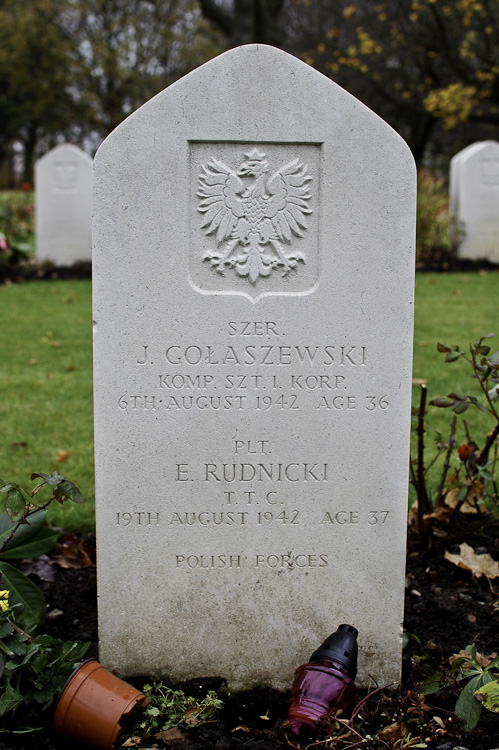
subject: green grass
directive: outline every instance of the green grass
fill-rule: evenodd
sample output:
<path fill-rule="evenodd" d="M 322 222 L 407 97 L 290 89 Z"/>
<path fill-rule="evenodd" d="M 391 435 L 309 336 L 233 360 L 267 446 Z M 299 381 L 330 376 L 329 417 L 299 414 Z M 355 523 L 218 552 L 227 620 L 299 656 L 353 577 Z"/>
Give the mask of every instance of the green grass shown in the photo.
<path fill-rule="evenodd" d="M 476 341 L 483 335 L 490 332 L 496 333 L 496 337 L 488 342 L 494 352 L 499 349 L 499 273 L 484 272 L 480 273 L 418 274 L 416 281 L 416 292 L 413 378 L 427 379 L 428 399 L 454 391 L 461 395 L 468 393 L 478 396 L 479 392 L 478 384 L 471 376 L 471 369 L 461 359 L 454 363 L 444 363 L 445 355 L 436 351 L 437 341 L 450 345 L 456 344 L 468 353 L 470 344 Z M 428 423 L 446 424 L 450 421 L 449 410 L 428 407 Z M 475 409 L 470 409 L 464 416 L 470 425 L 483 425 L 487 417 Z M 415 401 L 419 399 L 419 389 L 415 387 Z"/>
<path fill-rule="evenodd" d="M 14 481 L 27 488 L 34 486 L 30 479 L 31 472 L 38 471 L 49 473 L 59 471 L 78 485 L 86 502 L 82 505 L 66 504 L 62 507 L 53 503 L 49 517 L 52 523 L 68 530 L 90 531 L 94 526 L 94 494 L 91 325 L 91 285 L 89 281 L 42 281 L 0 287 L 1 340 L 0 385 L 0 412 L 2 443 L 0 454 L 0 477 L 5 481 Z M 70 457 L 61 463 L 56 460 L 60 451 L 69 451 Z"/>
<path fill-rule="evenodd" d="M 450 345 L 459 345 L 462 350 L 469 354 L 469 345 L 491 331 L 497 337 L 488 341 L 492 351 L 499 351 L 499 273 L 491 272 L 479 273 L 418 274 L 416 281 L 416 292 L 413 377 L 427 380 L 428 401 L 438 395 L 445 396 L 452 392 L 462 395 L 474 395 L 485 403 L 476 380 L 472 376 L 472 369 L 461 359 L 453 363 L 445 363 L 445 355 L 436 351 L 437 341 Z M 436 453 L 437 430 L 444 438 L 448 438 L 453 414 L 450 409 L 437 408 L 429 405 L 425 419 L 426 433 L 425 440 L 427 465 Z M 467 442 L 463 419 L 467 423 L 470 435 L 483 448 L 485 434 L 494 427 L 493 418 L 471 406 L 458 420 L 455 438 L 459 444 Z M 429 476 L 430 489 L 435 489 L 439 481 L 438 470 L 439 462 Z M 420 388 L 415 386 L 413 390 L 413 405 L 419 406 Z M 413 429 L 412 442 L 412 455 L 414 455 L 416 442 Z"/>
<path fill-rule="evenodd" d="M 35 471 L 63 473 L 78 485 L 84 497 L 83 506 L 68 504 L 52 507 L 49 517 L 52 523 L 68 530 L 88 531 L 94 529 L 94 496 L 91 319 L 91 283 L 87 281 L 50 281 L 0 287 L 0 309 L 2 324 L 0 331 L 0 416 L 2 428 L 2 449 L 0 453 L 0 478 L 31 488 L 30 474 Z M 483 334 L 497 331 L 497 339 L 490 342 L 494 350 L 499 348 L 499 272 L 482 274 L 418 274 L 416 282 L 416 314 L 413 376 L 428 380 L 428 399 L 452 392 L 478 394 L 478 388 L 464 362 L 445 364 L 443 355 L 436 351 L 436 343 L 458 344 L 464 349 Z M 448 437 L 452 412 L 429 406 L 426 418 L 428 461 L 434 451 L 435 428 Z M 484 433 L 493 426 L 487 416 L 474 409 L 469 409 L 464 416 L 477 443 L 482 445 Z M 70 457 L 61 464 L 57 461 L 58 451 L 69 451 Z M 461 425 L 456 436 L 459 442 L 466 442 Z M 419 402 L 419 387 L 413 388 L 414 404 Z"/>

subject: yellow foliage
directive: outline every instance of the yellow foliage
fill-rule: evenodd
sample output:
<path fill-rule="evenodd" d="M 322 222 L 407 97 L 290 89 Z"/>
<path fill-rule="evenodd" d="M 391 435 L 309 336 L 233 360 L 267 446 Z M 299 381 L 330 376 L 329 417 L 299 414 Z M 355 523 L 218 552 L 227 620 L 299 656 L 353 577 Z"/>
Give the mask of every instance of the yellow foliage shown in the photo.
<path fill-rule="evenodd" d="M 360 27 L 357 30 L 357 34 L 360 44 L 360 51 L 362 55 L 369 55 L 374 53 L 379 54 L 382 50 L 382 46 L 373 39 L 370 36 L 365 30 Z"/>
<path fill-rule="evenodd" d="M 338 28 L 333 26 L 326 32 L 326 38 L 329 39 L 337 38 L 339 36 L 339 32 Z"/>
<path fill-rule="evenodd" d="M 484 83 L 492 83 L 496 77 L 493 72 L 489 71 L 479 70 L 477 70 L 475 74 L 476 78 L 480 81 Z"/>
<path fill-rule="evenodd" d="M 323 43 L 319 43 L 317 46 L 317 51 L 319 54 L 323 54 L 324 53 L 326 49 L 326 45 Z"/>
<path fill-rule="evenodd" d="M 476 86 L 466 85 L 460 82 L 456 82 L 444 88 L 437 89 L 429 93 L 423 102 L 425 109 L 436 117 L 443 119 L 448 129 L 455 127 L 460 122 L 465 122 L 469 117 L 473 109 L 478 105 L 479 99 L 486 95 L 478 90 Z"/>
<path fill-rule="evenodd" d="M 356 13 L 357 9 L 356 5 L 352 4 L 344 8 L 343 13 L 343 17 L 347 20 L 353 15 Z"/>

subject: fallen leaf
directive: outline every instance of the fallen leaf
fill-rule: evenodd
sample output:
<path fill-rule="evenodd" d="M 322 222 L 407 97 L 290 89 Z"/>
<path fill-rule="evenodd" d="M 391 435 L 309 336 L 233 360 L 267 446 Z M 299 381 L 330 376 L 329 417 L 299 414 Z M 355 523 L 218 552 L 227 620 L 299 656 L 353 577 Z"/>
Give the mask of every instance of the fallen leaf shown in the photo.
<path fill-rule="evenodd" d="M 477 514 L 476 499 L 476 494 L 470 487 L 466 499 L 461 503 L 460 512 L 464 514 Z M 457 496 L 461 488 L 455 488 L 446 493 L 444 500 L 445 504 L 448 508 L 453 509 L 457 506 L 460 501 L 457 500 Z M 479 495 L 479 500 L 481 497 L 481 492 Z"/>
<path fill-rule="evenodd" d="M 194 707 L 189 709 L 183 715 L 186 722 L 189 726 L 196 726 L 200 723 L 198 718 L 199 714 L 199 706 Z"/>
<path fill-rule="evenodd" d="M 55 544 L 51 556 L 55 563 L 65 569 L 79 569 L 87 567 L 96 567 L 93 559 L 95 555 L 95 550 L 89 545 L 72 534 L 69 534 L 64 537 L 63 541 Z"/>
<path fill-rule="evenodd" d="M 54 563 L 48 555 L 44 554 L 36 558 L 32 558 L 22 561 L 21 568 L 25 575 L 35 575 L 43 581 L 55 581 L 55 575 L 53 567 Z"/>
<path fill-rule="evenodd" d="M 445 725 L 441 717 L 437 716 L 433 716 L 433 721 L 438 724 L 438 726 L 445 730 Z"/>
<path fill-rule="evenodd" d="M 61 345 L 60 342 L 53 340 L 54 341 L 50 341 L 50 346 L 52 346 L 54 348 L 60 348 Z"/>
<path fill-rule="evenodd" d="M 36 365 L 38 362 L 38 360 L 36 359 L 32 359 L 29 361 L 29 365 Z"/>
<path fill-rule="evenodd" d="M 46 615 L 46 619 L 52 620 L 56 619 L 64 614 L 63 610 L 57 609 L 52 609 L 54 610 L 49 610 Z"/>
<path fill-rule="evenodd" d="M 177 727 L 155 734 L 154 736 L 156 739 L 160 739 L 167 743 L 172 741 L 187 743 L 191 744 L 187 734 Z"/>
<path fill-rule="evenodd" d="M 383 741 L 392 743 L 398 740 L 407 735 L 408 731 L 407 725 L 403 722 L 397 722 L 388 726 L 383 729 L 377 734 L 377 738 Z"/>
<path fill-rule="evenodd" d="M 65 450 L 59 450 L 57 454 L 56 461 L 59 462 L 63 462 L 67 460 L 70 456 L 71 455 L 69 451 Z"/>
<path fill-rule="evenodd" d="M 489 554 L 476 555 L 473 549 L 466 542 L 460 545 L 460 553 L 457 555 L 453 555 L 446 551 L 445 554 L 445 559 L 462 568 L 469 571 L 479 579 L 484 574 L 488 580 L 492 580 L 499 576 L 499 563 L 494 560 Z"/>
<path fill-rule="evenodd" d="M 487 657 L 479 652 L 476 652 L 476 660 L 481 667 L 485 669 L 497 655 L 495 652 Z M 462 658 L 470 659 L 471 655 L 464 649 L 448 658 L 450 665 L 456 660 Z M 463 663 L 461 666 L 463 670 L 474 668 L 470 663 Z"/>

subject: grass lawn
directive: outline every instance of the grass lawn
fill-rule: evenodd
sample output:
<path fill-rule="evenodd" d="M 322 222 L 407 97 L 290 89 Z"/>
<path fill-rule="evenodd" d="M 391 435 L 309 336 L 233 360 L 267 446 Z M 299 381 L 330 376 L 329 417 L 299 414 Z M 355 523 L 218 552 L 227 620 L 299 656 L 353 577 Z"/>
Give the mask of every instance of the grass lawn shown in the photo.
<path fill-rule="evenodd" d="M 88 531 L 94 529 L 94 510 L 91 315 L 91 283 L 87 281 L 43 281 L 0 287 L 0 311 L 3 324 L 0 331 L 2 358 L 0 365 L 0 416 L 2 427 L 2 449 L 0 453 L 0 476 L 5 481 L 15 481 L 28 488 L 33 486 L 29 478 L 32 471 L 52 472 L 57 470 L 80 486 L 85 502 L 80 506 L 68 504 L 51 508 L 50 517 L 52 523 L 68 530 Z M 499 348 L 499 273 L 418 274 L 416 282 L 416 314 L 414 348 L 414 377 L 428 380 L 428 399 L 451 392 L 478 395 L 478 387 L 462 361 L 445 365 L 443 355 L 435 350 L 438 340 L 450 345 L 458 344 L 464 349 L 483 334 L 497 331 L 498 337 L 490 342 L 494 350 Z M 429 406 L 426 419 L 428 459 L 434 449 L 435 428 L 447 436 L 452 415 L 450 411 Z M 477 443 L 483 445 L 483 436 L 492 426 L 488 416 L 470 408 L 464 416 Z M 419 401 L 419 388 L 415 386 L 413 392 L 415 406 Z M 466 441 L 460 426 L 456 437 L 461 443 Z"/>
<path fill-rule="evenodd" d="M 54 503 L 49 517 L 54 525 L 62 525 L 67 529 L 91 530 L 94 526 L 93 431 L 92 398 L 92 352 L 91 283 L 87 281 L 41 281 L 0 287 L 0 309 L 2 324 L 0 335 L 2 357 L 0 363 L 0 417 L 2 428 L 2 449 L 0 453 L 0 477 L 5 481 L 16 481 L 27 489 L 35 485 L 30 480 L 31 472 L 61 472 L 78 485 L 85 499 L 83 506 L 67 503 L 63 508 Z"/>
<path fill-rule="evenodd" d="M 477 382 L 472 376 L 471 368 L 461 359 L 453 363 L 445 363 L 445 355 L 436 351 L 437 341 L 453 346 L 457 344 L 465 352 L 469 353 L 469 345 L 488 332 L 495 333 L 497 337 L 488 341 L 492 351 L 499 351 L 499 272 L 481 272 L 480 273 L 418 274 L 416 281 L 416 293 L 413 378 L 427 379 L 428 401 L 438 395 L 445 396 L 452 392 L 462 395 L 480 396 L 480 390 Z M 463 423 L 465 419 L 471 437 L 483 448 L 485 434 L 494 427 L 493 417 L 471 406 L 458 420 L 455 438 L 459 444 L 467 442 Z M 427 406 L 425 443 L 429 460 L 435 452 L 436 434 L 435 430 L 439 430 L 444 438 L 448 438 L 453 414 L 451 410 Z M 413 404 L 419 405 L 420 389 L 417 385 L 413 389 Z M 439 477 L 435 476 L 430 484 L 437 485 Z M 415 452 L 416 439 L 413 433 L 413 456 Z"/>

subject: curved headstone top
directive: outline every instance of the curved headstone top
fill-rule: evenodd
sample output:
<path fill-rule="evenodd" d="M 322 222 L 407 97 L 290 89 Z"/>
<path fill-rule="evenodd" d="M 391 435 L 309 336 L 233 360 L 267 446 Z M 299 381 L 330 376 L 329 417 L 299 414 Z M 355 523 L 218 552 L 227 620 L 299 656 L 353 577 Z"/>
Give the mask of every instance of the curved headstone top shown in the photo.
<path fill-rule="evenodd" d="M 485 259 L 499 264 L 499 142 L 489 140 L 472 144 L 461 151 L 452 158 L 450 168 L 450 210 L 457 223 L 458 229 L 458 253 L 460 257 L 468 259 Z"/>
<path fill-rule="evenodd" d="M 79 148 L 70 144 L 60 144 L 37 160 L 35 167 L 35 214 L 36 256 L 38 261 L 49 261 L 61 266 L 69 266 L 78 261 L 90 261 L 92 242 L 91 235 L 92 167 L 93 161 L 91 157 Z"/>
<path fill-rule="evenodd" d="M 410 419 L 416 176 L 412 154 L 398 134 L 350 94 L 298 59 L 272 47 L 252 45 L 231 50 L 197 69 L 143 105 L 108 137 L 96 155 L 94 170 L 94 291 L 96 487 L 101 660 L 121 674 L 166 673 L 173 679 L 217 673 L 226 676 L 234 688 L 266 683 L 286 689 L 295 669 L 340 622 L 352 622 L 360 632 L 359 680 L 397 681 L 400 675 Z"/>

